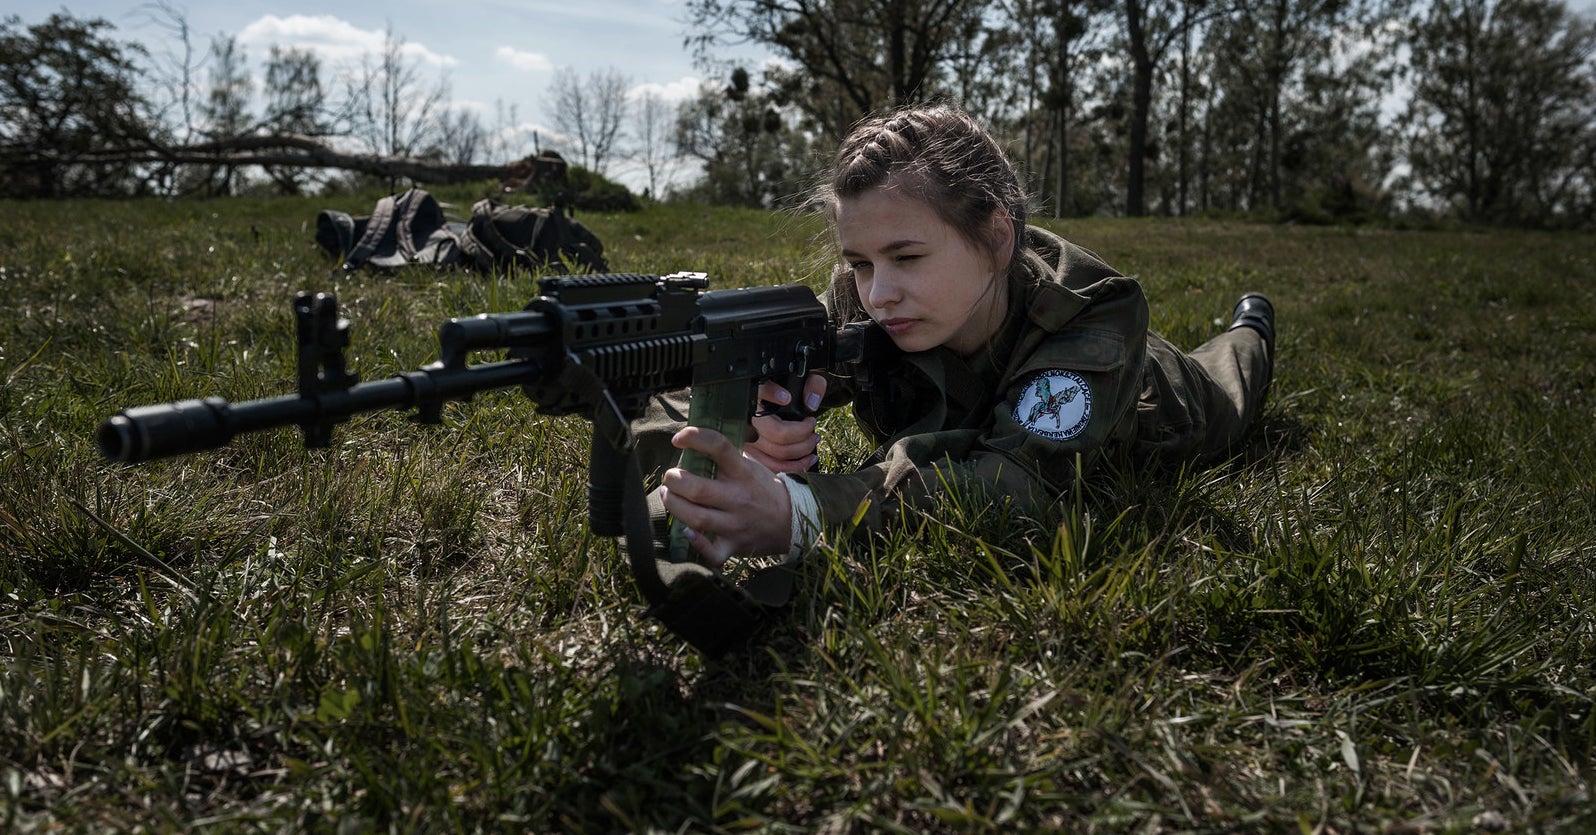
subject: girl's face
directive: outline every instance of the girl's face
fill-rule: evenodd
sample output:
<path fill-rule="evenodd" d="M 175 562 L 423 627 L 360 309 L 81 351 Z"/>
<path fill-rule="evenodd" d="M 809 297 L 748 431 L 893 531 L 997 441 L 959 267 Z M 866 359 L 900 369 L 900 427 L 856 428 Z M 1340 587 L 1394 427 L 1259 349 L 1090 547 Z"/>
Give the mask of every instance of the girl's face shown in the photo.
<path fill-rule="evenodd" d="M 1007 300 L 1006 282 L 1000 278 L 1013 246 L 1013 225 L 1005 215 L 995 214 L 997 259 L 992 253 L 969 243 L 922 201 L 888 188 L 876 188 L 838 202 L 835 222 L 842 260 L 854 273 L 858 294 L 864 308 L 887 332 L 903 351 L 916 352 L 943 345 L 966 357 L 986 345 L 1002 324 Z"/>

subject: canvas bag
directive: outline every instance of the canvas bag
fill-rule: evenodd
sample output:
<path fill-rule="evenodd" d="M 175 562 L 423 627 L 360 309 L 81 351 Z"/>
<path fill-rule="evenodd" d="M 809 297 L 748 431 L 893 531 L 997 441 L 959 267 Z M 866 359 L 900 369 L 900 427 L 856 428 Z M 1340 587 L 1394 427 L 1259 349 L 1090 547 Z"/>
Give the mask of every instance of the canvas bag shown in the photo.
<path fill-rule="evenodd" d="M 608 268 L 601 241 L 581 223 L 568 216 L 562 207 L 551 208 L 504 205 L 488 197 L 473 205 L 472 216 L 460 241 L 464 259 L 472 266 L 484 271 L 517 265 L 531 269 L 549 268 L 562 273 L 570 271 L 606 272 Z"/>
<path fill-rule="evenodd" d="M 438 200 L 426 191 L 414 187 L 400 194 L 380 199 L 369 217 L 353 217 L 337 210 L 324 210 L 317 215 L 316 241 L 326 249 L 343 259 L 342 268 L 347 271 L 369 265 L 375 269 L 390 270 L 414 264 L 449 267 L 463 262 L 460 239 L 465 223 L 451 222 Z"/>

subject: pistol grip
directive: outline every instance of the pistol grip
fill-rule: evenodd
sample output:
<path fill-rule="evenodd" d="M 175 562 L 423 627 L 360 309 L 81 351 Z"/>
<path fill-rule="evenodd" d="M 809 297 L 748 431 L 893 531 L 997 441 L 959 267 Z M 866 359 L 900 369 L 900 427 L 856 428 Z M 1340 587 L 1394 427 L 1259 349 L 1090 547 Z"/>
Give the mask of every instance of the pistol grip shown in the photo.
<path fill-rule="evenodd" d="M 755 380 L 732 380 L 731 381 L 693 385 L 690 399 L 688 425 L 714 430 L 725 436 L 740 451 L 744 444 Z M 693 474 L 712 479 L 717 477 L 717 465 L 712 459 L 694 450 L 684 450 L 678 466 Z M 669 550 L 672 561 L 681 562 L 694 560 L 693 552 L 685 537 L 683 524 L 673 519 L 671 523 Z"/>
<path fill-rule="evenodd" d="M 798 421 L 816 414 L 803 403 L 805 385 L 808 377 L 807 373 L 801 370 L 777 381 L 789 392 L 791 398 L 786 406 L 777 406 L 773 404 L 765 404 L 770 407 L 767 411 L 785 421 Z"/>

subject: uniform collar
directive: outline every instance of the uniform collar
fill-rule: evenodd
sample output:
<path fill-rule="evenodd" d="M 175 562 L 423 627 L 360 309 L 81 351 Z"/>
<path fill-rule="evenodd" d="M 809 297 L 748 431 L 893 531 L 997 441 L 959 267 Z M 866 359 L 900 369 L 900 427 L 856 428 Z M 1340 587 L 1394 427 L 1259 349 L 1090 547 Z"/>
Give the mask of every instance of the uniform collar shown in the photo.
<path fill-rule="evenodd" d="M 1089 304 L 1088 298 L 1082 291 L 1104 279 L 1121 275 L 1092 252 L 1042 228 L 1029 225 L 1026 229 L 1026 246 L 1022 255 L 1022 282 L 1028 285 L 1025 291 L 1010 296 L 1023 298 L 1027 316 L 1036 326 L 1049 333 L 1059 332 Z"/>

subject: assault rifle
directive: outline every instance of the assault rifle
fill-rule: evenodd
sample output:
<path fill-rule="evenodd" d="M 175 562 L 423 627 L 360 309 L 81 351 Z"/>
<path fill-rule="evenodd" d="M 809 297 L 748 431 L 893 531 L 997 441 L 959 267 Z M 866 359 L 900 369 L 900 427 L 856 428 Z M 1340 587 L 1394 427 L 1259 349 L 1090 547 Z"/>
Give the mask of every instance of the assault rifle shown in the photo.
<path fill-rule="evenodd" d="M 518 385 L 544 415 L 581 414 L 593 422 L 589 485 L 589 522 L 595 535 L 623 537 L 634 574 L 656 617 L 705 653 L 718 656 L 786 599 L 787 583 L 766 574 L 735 588 L 719 573 L 692 562 L 679 532 L 672 533 L 668 558 L 656 558 L 631 427 L 654 394 L 691 386 L 689 424 L 715 429 L 740 446 L 762 381 L 774 380 L 799 393 L 806 374 L 856 360 L 861 352 L 862 327 L 837 328 L 811 289 L 798 285 L 707 291 L 708 278 L 700 272 L 660 276 L 628 274 L 549 277 L 539 281 L 540 295 L 521 311 L 452 319 L 439 327 L 439 359 L 419 369 L 365 384 L 345 367 L 350 322 L 340 318 L 333 295 L 301 293 L 293 300 L 298 339 L 298 393 L 232 404 L 216 396 L 124 409 L 103 422 L 97 430 L 97 445 L 108 459 L 131 463 L 220 447 L 239 434 L 293 425 L 302 429 L 306 447 L 328 446 L 335 426 L 359 413 L 392 408 L 415 409 L 421 423 L 438 423 L 446 401 L 466 401 L 478 392 Z M 712 479 L 715 467 L 709 458 L 688 450 L 680 466 Z M 469 354 L 503 350 L 503 360 L 469 364 Z"/>

